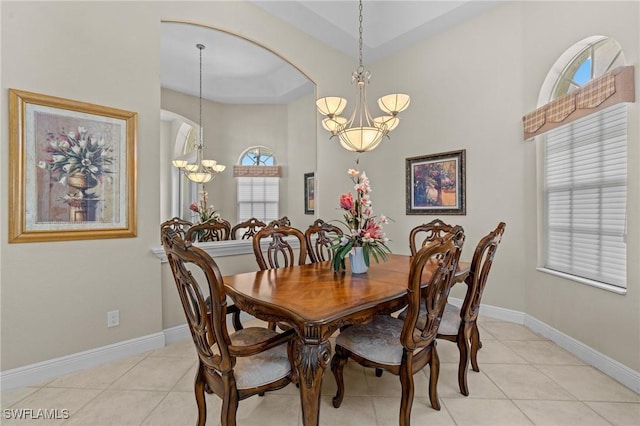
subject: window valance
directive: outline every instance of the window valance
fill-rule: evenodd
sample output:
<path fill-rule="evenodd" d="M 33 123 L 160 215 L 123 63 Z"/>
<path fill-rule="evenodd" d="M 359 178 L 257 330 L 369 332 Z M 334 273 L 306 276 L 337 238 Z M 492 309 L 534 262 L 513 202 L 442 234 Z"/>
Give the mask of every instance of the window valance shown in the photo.
<path fill-rule="evenodd" d="M 615 69 L 601 76 L 590 81 L 580 88 L 552 101 L 545 105 L 527 114 L 523 118 L 524 140 L 530 139 L 547 131 L 618 103 L 635 101 L 634 66 L 623 66 Z"/>
<path fill-rule="evenodd" d="M 280 166 L 240 166 L 236 165 L 233 169 L 233 177 L 281 177 L 282 175 Z"/>

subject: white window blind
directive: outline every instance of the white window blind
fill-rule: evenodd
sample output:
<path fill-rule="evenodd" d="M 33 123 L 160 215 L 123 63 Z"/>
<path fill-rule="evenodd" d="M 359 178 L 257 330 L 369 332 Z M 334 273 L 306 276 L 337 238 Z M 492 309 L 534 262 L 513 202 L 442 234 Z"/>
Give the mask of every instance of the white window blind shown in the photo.
<path fill-rule="evenodd" d="M 275 177 L 238 177 L 237 181 L 238 219 L 240 223 L 253 217 L 266 223 L 279 218 L 279 178 Z"/>
<path fill-rule="evenodd" d="M 627 158 L 627 107 L 622 103 L 547 132 L 546 136 L 545 155 L 545 231 L 546 237 L 545 268 L 620 287 L 626 288 L 626 230 Z"/>

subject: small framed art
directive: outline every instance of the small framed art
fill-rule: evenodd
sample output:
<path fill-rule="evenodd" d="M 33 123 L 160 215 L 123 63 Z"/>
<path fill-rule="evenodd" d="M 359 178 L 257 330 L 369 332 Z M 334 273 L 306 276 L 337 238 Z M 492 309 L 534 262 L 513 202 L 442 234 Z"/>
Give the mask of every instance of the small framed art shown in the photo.
<path fill-rule="evenodd" d="M 465 176 L 466 172 L 465 163 L 466 150 L 454 151 L 408 158 L 406 160 L 406 215 L 466 215 Z"/>
<path fill-rule="evenodd" d="M 305 214 L 315 214 L 315 175 L 312 171 L 311 173 L 304 173 L 304 190 Z"/>

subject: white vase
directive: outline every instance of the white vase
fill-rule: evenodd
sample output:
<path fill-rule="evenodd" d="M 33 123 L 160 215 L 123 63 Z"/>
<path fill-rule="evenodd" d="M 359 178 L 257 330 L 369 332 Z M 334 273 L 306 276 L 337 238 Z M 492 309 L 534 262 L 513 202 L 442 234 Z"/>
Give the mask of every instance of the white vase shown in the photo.
<path fill-rule="evenodd" d="M 353 274 L 358 274 L 367 273 L 368 267 L 365 262 L 363 254 L 363 247 L 354 247 L 355 253 L 351 252 L 349 255 L 349 259 L 351 270 Z"/>

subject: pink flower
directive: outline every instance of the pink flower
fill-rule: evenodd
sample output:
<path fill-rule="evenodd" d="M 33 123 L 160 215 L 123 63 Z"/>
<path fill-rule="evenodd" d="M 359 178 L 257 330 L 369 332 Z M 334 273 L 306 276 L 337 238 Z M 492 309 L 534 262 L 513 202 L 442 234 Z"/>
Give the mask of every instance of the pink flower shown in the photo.
<path fill-rule="evenodd" d="M 189 207 L 190 210 L 196 212 L 198 212 L 199 211 L 198 206 L 194 203 L 192 203 Z"/>
<path fill-rule="evenodd" d="M 353 178 L 353 177 L 357 176 L 359 172 L 357 170 L 353 169 L 349 169 L 348 172 L 349 176 Z"/>
<path fill-rule="evenodd" d="M 372 220 L 368 222 L 364 230 L 366 238 L 375 239 L 382 237 L 382 231 L 379 225 L 377 224 Z"/>
<path fill-rule="evenodd" d="M 350 192 L 346 194 L 342 194 L 340 197 L 340 207 L 345 210 L 350 210 L 353 208 L 354 204 L 353 194 Z"/>

